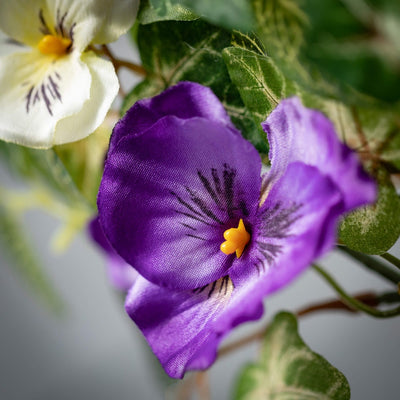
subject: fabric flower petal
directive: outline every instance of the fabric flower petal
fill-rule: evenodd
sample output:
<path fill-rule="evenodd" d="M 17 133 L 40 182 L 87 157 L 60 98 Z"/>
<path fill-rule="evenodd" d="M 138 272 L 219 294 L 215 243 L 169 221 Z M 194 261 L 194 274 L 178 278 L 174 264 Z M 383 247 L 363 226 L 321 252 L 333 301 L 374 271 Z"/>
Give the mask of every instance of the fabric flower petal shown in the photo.
<path fill-rule="evenodd" d="M 235 265 L 229 273 L 235 285 L 245 285 L 248 280 L 257 275 L 263 288 L 263 296 L 280 288 L 296 277 L 302 271 L 315 259 L 319 257 L 334 246 L 336 239 L 336 229 L 339 218 L 344 208 L 343 195 L 331 178 L 321 173 L 315 167 L 296 162 L 288 165 L 284 175 L 275 184 L 261 208 L 259 209 L 257 226 L 249 252 L 243 254 L 243 262 Z"/>
<path fill-rule="evenodd" d="M 10 1 L 0 1 L 0 29 L 11 38 L 30 46 L 35 47 L 38 43 L 43 35 L 41 32 L 40 10 L 46 7 L 46 0 L 14 0 Z"/>
<path fill-rule="evenodd" d="M 181 119 L 188 119 L 196 117 L 203 117 L 221 124 L 239 134 L 230 119 L 227 113 L 219 100 L 209 88 L 193 82 L 181 82 L 176 85 L 169 88 L 156 97 L 139 101 L 129 110 L 115 128 L 110 143 L 110 151 L 118 143 L 120 139 L 126 135 L 132 135 L 141 134 L 163 117 L 168 116 L 175 116 Z M 179 103 L 179 107 L 175 106 Z"/>
<path fill-rule="evenodd" d="M 138 273 L 133 267 L 128 264 L 114 251 L 104 235 L 98 220 L 98 218 L 94 218 L 88 225 L 88 231 L 90 236 L 98 246 L 107 256 L 107 273 L 109 280 L 113 286 L 122 291 L 128 291 L 132 286 L 138 277 Z"/>
<path fill-rule="evenodd" d="M 91 77 L 90 95 L 82 107 L 77 113 L 62 119 L 57 123 L 55 131 L 53 144 L 62 144 L 82 139 L 96 130 L 104 120 L 106 115 L 118 93 L 119 85 L 118 78 L 111 62 L 100 58 L 91 52 L 82 54 L 81 61 L 88 67 Z"/>
<path fill-rule="evenodd" d="M 371 184 L 372 180 L 363 170 L 356 154 L 339 141 L 333 125 L 321 112 L 304 107 L 298 98 L 289 98 L 281 102 L 262 125 L 264 130 L 268 135 L 270 150 L 269 156 L 271 161 L 271 168 L 269 178 L 269 188 L 275 183 L 285 171 L 290 162 L 300 161 L 316 167 L 323 173 L 328 175 L 338 185 L 344 196 L 345 210 L 349 210 L 355 207 L 375 201 L 376 195 L 376 187 Z"/>
<path fill-rule="evenodd" d="M 0 136 L 3 140 L 38 148 L 48 148 L 54 143 L 54 129 L 59 120 L 75 113 L 80 110 L 90 94 L 91 76 L 88 66 L 76 57 L 62 57 L 56 60 L 49 56 L 44 58 L 37 51 L 26 53 L 14 53 L 2 58 L 0 64 L 0 86 L 2 90 L 0 94 Z"/>
<path fill-rule="evenodd" d="M 26 51 L 26 47 L 15 41 L 7 36 L 1 31 L 0 32 L 0 57 L 16 52 Z"/>
<path fill-rule="evenodd" d="M 66 29 L 74 29 L 74 41 L 78 47 L 79 51 L 83 51 L 90 43 L 97 44 L 105 44 L 116 40 L 132 26 L 135 20 L 138 8 L 138 0 L 87 0 L 83 1 L 69 0 L 46 0 L 46 6 L 49 26 L 57 26 L 62 20 Z"/>
<path fill-rule="evenodd" d="M 128 30 L 134 23 L 138 9 L 139 4 L 139 0 L 92 0 L 91 2 L 85 1 L 84 4 L 88 4 L 90 11 L 97 19 L 97 24 L 98 28 L 92 42 L 95 44 L 103 44 L 112 42 L 116 40 Z"/>
<path fill-rule="evenodd" d="M 242 318 L 232 322 L 233 326 L 240 322 L 259 318 L 263 310 L 261 306 L 246 308 L 247 302 L 242 303 L 244 291 L 235 291 L 229 278 L 225 277 L 202 288 L 191 291 L 172 291 L 152 284 L 140 276 L 127 296 L 125 307 L 128 313 L 138 326 L 146 338 L 153 351 L 159 359 L 168 375 L 174 378 L 182 378 L 186 370 L 207 369 L 215 361 L 218 344 L 224 336 L 227 330 L 221 330 L 216 327 L 218 320 L 223 313 L 229 313 L 234 307 L 242 311 Z"/>
<path fill-rule="evenodd" d="M 109 151 L 99 192 L 98 205 L 101 225 L 112 246 L 127 262 L 135 267 L 149 281 L 169 288 L 184 289 L 200 287 L 222 277 L 230 267 L 235 257 L 223 254 L 218 247 L 223 241 L 223 231 L 238 224 L 239 215 L 251 220 L 257 208 L 261 179 L 259 175 L 261 160 L 255 148 L 240 136 L 219 123 L 201 118 L 181 119 L 174 117 L 164 117 L 148 129 L 145 135 L 132 135 L 120 140 L 117 146 Z"/>

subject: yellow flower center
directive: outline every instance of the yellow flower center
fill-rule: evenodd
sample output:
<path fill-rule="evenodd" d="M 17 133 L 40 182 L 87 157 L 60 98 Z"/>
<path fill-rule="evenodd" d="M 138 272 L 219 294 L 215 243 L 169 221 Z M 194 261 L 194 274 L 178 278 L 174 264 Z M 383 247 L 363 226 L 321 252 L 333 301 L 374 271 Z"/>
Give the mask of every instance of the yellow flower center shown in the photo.
<path fill-rule="evenodd" d="M 65 55 L 72 42 L 70 39 L 57 36 L 50 35 L 46 35 L 39 41 L 38 48 L 41 53 L 48 55 L 52 54 L 59 55 Z"/>
<path fill-rule="evenodd" d="M 242 219 L 240 219 L 239 223 L 237 228 L 231 228 L 225 231 L 223 235 L 226 241 L 221 244 L 220 249 L 223 253 L 228 255 L 236 252 L 236 257 L 239 258 L 242 254 L 246 245 L 250 240 L 250 234 L 246 230 Z"/>

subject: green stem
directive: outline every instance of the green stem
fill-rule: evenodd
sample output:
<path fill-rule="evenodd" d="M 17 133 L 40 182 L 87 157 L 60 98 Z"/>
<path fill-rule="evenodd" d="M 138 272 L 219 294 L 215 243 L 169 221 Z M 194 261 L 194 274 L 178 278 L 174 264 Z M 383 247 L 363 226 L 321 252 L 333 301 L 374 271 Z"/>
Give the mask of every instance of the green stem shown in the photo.
<path fill-rule="evenodd" d="M 385 278 L 391 282 L 398 284 L 400 281 L 400 273 L 396 270 L 393 269 L 382 262 L 378 259 L 368 255 L 354 251 L 344 246 L 338 246 L 338 249 L 354 259 L 356 261 L 360 263 L 364 266 Z"/>
<path fill-rule="evenodd" d="M 387 318 L 396 316 L 400 314 L 400 306 L 393 309 L 382 311 L 375 308 L 369 306 L 354 298 L 347 294 L 344 290 L 335 280 L 330 274 L 316 264 L 313 264 L 313 268 L 325 279 L 340 296 L 345 303 L 349 306 L 356 309 L 364 312 L 372 316 L 379 318 Z"/>
<path fill-rule="evenodd" d="M 388 261 L 393 265 L 400 269 L 400 260 L 396 257 L 388 253 L 385 253 L 381 255 L 381 257 Z"/>

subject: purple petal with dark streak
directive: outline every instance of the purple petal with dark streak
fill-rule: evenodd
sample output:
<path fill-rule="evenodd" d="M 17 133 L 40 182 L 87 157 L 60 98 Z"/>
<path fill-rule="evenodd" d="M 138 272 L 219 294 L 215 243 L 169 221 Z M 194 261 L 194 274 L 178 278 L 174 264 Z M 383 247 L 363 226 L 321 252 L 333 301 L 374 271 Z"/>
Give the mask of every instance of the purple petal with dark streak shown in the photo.
<path fill-rule="evenodd" d="M 165 116 L 140 136 L 127 136 L 109 153 L 99 191 L 98 204 L 101 225 L 114 249 L 146 279 L 161 286 L 182 290 L 199 287 L 214 281 L 225 275 L 235 257 L 223 254 L 219 248 L 223 240 L 223 231 L 237 225 L 240 217 L 249 225 L 257 210 L 260 187 L 261 160 L 255 148 L 240 136 L 218 123 L 200 118 L 185 120 Z"/>
<path fill-rule="evenodd" d="M 371 178 L 364 172 L 356 154 L 349 148 L 339 141 L 332 122 L 320 112 L 303 106 L 298 98 L 293 97 L 282 101 L 262 125 L 263 129 L 267 133 L 270 146 L 269 156 L 272 164 L 269 177 L 270 185 L 274 184 L 285 171 L 289 163 L 299 161 L 316 167 L 323 173 L 329 176 L 341 190 L 343 194 L 346 211 L 365 204 L 374 202 L 376 198 L 376 187 Z"/>

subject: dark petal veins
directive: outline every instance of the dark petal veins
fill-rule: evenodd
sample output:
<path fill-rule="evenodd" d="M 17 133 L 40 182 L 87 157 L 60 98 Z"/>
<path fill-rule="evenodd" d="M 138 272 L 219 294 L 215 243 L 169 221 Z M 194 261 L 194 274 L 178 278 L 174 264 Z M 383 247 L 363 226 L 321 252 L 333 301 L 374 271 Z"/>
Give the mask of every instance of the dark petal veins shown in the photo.
<path fill-rule="evenodd" d="M 239 219 L 244 217 L 250 227 L 257 211 L 259 194 L 261 165 L 259 155 L 252 145 L 223 125 L 203 118 L 179 119 L 173 116 L 162 118 L 142 135 L 129 135 L 120 140 L 117 146 L 109 150 L 98 199 L 100 219 L 103 229 L 113 246 L 128 263 L 135 266 L 146 279 L 158 285 L 179 290 L 193 289 L 213 282 L 226 275 L 235 258 L 220 251 L 224 231 L 238 224 Z"/>
<path fill-rule="evenodd" d="M 25 109 L 28 114 L 31 111 L 32 107 L 37 105 L 44 104 L 50 116 L 53 116 L 52 107 L 55 101 L 58 101 L 62 103 L 62 99 L 57 80 L 61 80 L 61 76 L 56 72 L 54 72 L 54 76 L 50 75 L 43 79 L 42 83 L 38 86 L 30 86 L 27 93 L 25 97 L 26 106 Z"/>

